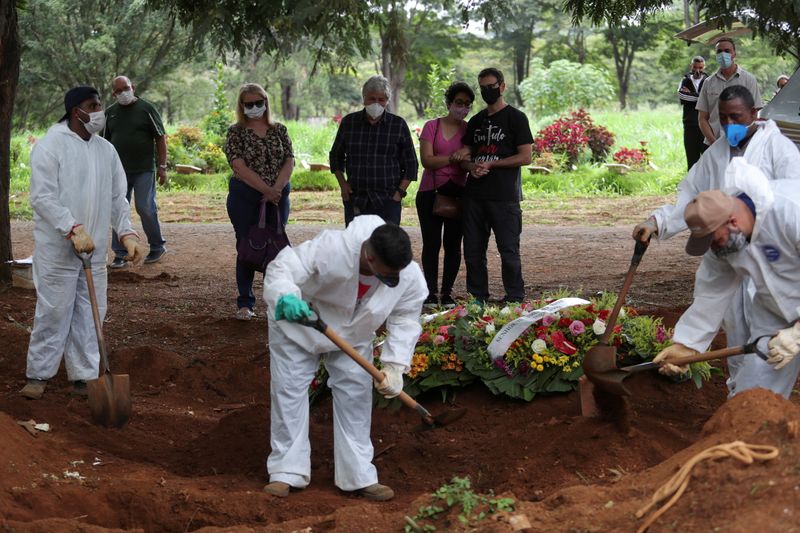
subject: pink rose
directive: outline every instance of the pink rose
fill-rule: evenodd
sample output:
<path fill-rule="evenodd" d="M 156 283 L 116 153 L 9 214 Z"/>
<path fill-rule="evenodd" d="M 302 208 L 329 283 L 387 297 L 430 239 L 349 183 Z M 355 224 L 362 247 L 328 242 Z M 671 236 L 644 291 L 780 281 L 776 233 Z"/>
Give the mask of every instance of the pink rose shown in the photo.
<path fill-rule="evenodd" d="M 585 325 L 582 321 L 574 320 L 569 326 L 570 331 L 573 336 L 577 336 L 585 332 Z"/>
<path fill-rule="evenodd" d="M 437 336 L 433 337 L 433 344 L 436 345 L 440 345 L 444 343 L 445 342 L 445 338 L 441 335 L 435 335 Z"/>
<path fill-rule="evenodd" d="M 449 326 L 445 325 L 438 327 L 438 333 L 442 335 L 448 335 L 449 333 Z"/>
<path fill-rule="evenodd" d="M 555 315 L 551 314 L 546 314 L 542 319 L 542 324 L 545 326 L 549 326 L 554 323 L 556 319 Z"/>

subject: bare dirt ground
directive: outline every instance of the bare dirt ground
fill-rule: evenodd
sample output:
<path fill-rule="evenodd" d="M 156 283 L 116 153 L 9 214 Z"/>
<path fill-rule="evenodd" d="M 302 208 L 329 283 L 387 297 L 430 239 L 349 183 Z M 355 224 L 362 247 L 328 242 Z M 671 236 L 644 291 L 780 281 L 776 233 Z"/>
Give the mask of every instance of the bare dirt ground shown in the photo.
<path fill-rule="evenodd" d="M 737 438 L 776 444 L 782 452 L 778 460 L 748 467 L 726 460 L 702 468 L 682 500 L 653 526 L 650 531 L 792 531 L 800 524 L 800 449 L 797 426 L 800 421 L 797 394 L 790 403 L 769 393 L 748 394 L 726 404 L 724 380 L 718 377 L 698 391 L 691 383 L 672 384 L 652 374 L 632 378 L 632 432 L 625 434 L 604 422 L 580 417 L 577 393 L 544 397 L 526 403 L 494 397 L 479 384 L 458 394 L 456 404 L 469 409 L 466 417 L 453 426 L 421 434 L 409 433 L 419 418 L 412 412 L 374 412 L 372 434 L 381 481 L 393 487 L 398 497 L 384 504 L 369 503 L 337 490 L 333 484 L 331 404 L 328 398 L 312 407 L 312 483 L 307 489 L 280 501 L 262 493 L 269 449 L 269 359 L 263 304 L 256 319 L 247 323 L 234 321 L 235 299 L 233 232 L 227 223 L 195 225 L 168 223 L 163 227 L 169 252 L 161 263 L 112 272 L 109 277 L 109 311 L 104 328 L 115 372 L 131 374 L 135 415 L 124 430 L 104 430 L 89 423 L 87 402 L 70 397 L 63 371 L 51 384 L 43 400 L 32 402 L 17 396 L 24 379 L 27 344 L 35 303 L 34 292 L 15 288 L 0 293 L 0 526 L 15 531 L 94 531 L 104 528 L 155 531 L 231 530 L 252 531 L 402 531 L 405 515 L 413 516 L 431 492 L 455 476 L 469 476 L 477 490 L 506 494 L 518 501 L 516 513 L 528 516 L 532 531 L 634 531 L 639 522 L 632 515 L 686 458 L 708 445 Z M 584 294 L 619 289 L 633 250 L 629 221 L 642 217 L 649 205 L 566 205 L 570 212 L 608 212 L 612 227 L 598 227 L 606 218 L 600 215 L 581 225 L 552 211 L 560 225 L 527 225 L 523 234 L 523 265 L 529 297 L 564 287 Z M 632 287 L 628 302 L 640 309 L 663 315 L 671 323 L 690 302 L 695 261 L 682 254 L 683 238 L 650 246 Z M 505 516 L 465 527 L 452 517 L 438 524 L 440 530 L 513 531 Z M 31 223 L 18 222 L 11 227 L 16 257 L 32 252 Z M 489 256 L 493 297 L 502 298 L 498 256 L 492 246 Z M 295 244 L 316 234 L 323 226 L 289 225 L 289 236 Z M 51 431 L 32 437 L 15 423 L 30 419 L 51 424 Z M 444 408 L 434 396 L 421 399 L 433 411 Z M 409 228 L 417 255 L 421 249 L 418 228 Z M 463 273 L 454 292 L 464 295 Z M 164 219 L 178 215 L 168 208 Z"/>

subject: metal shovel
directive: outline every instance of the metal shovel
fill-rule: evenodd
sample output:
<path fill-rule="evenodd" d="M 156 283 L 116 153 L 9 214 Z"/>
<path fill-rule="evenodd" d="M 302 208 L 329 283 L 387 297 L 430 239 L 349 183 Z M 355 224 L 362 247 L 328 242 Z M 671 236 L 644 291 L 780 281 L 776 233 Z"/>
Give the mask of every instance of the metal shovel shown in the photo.
<path fill-rule="evenodd" d="M 589 349 L 586 354 L 582 366 L 583 372 L 596 388 L 620 396 L 630 394 L 622 385 L 622 381 L 631 373 L 620 371 L 617 367 L 616 346 L 609 346 L 609 340 L 615 327 L 618 315 L 627 295 L 637 268 L 650 242 L 642 242 L 637 240 L 629 268 L 615 305 L 608 319 L 605 331 L 601 337 L 598 344 Z"/>
<path fill-rule="evenodd" d="M 92 253 L 79 253 L 78 256 L 82 262 L 87 283 L 100 356 L 100 376 L 96 379 L 87 381 L 88 400 L 91 417 L 95 423 L 103 426 L 120 428 L 124 426 L 130 418 L 132 407 L 130 391 L 130 379 L 128 374 L 111 374 L 102 329 L 102 325 L 98 308 L 95 287 L 93 281 L 91 262 Z"/>
<path fill-rule="evenodd" d="M 312 308 L 313 315 L 317 318 L 302 318 L 298 323 L 315 329 L 321 332 L 339 348 L 372 376 L 379 383 L 385 379 L 385 375 L 359 353 L 346 341 L 329 327 Z M 462 418 L 466 413 L 466 409 L 461 408 L 450 410 L 434 416 L 426 409 L 406 393 L 401 391 L 398 397 L 403 404 L 417 412 L 422 417 L 422 424 L 415 427 L 413 431 L 432 429 L 448 425 Z"/>

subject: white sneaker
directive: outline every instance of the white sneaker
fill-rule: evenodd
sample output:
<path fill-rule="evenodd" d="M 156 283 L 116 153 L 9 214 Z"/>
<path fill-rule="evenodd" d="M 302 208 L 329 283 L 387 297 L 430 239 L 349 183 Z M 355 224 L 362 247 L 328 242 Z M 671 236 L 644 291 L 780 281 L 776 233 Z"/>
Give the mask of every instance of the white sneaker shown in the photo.
<path fill-rule="evenodd" d="M 245 307 L 243 308 L 239 308 L 235 316 L 237 320 L 244 321 L 248 321 L 256 315 L 250 308 Z"/>

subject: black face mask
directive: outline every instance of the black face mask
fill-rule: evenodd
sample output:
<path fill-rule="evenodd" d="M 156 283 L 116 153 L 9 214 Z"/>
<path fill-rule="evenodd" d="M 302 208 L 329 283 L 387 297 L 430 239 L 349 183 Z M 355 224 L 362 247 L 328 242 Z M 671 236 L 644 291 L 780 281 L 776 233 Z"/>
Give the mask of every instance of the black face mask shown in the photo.
<path fill-rule="evenodd" d="M 396 287 L 399 283 L 399 275 L 391 276 L 387 276 L 376 273 L 374 273 L 375 277 L 381 282 L 387 286 L 391 288 Z"/>
<path fill-rule="evenodd" d="M 483 85 L 480 89 L 482 99 L 489 105 L 494 104 L 501 96 L 500 87 L 483 87 Z"/>

